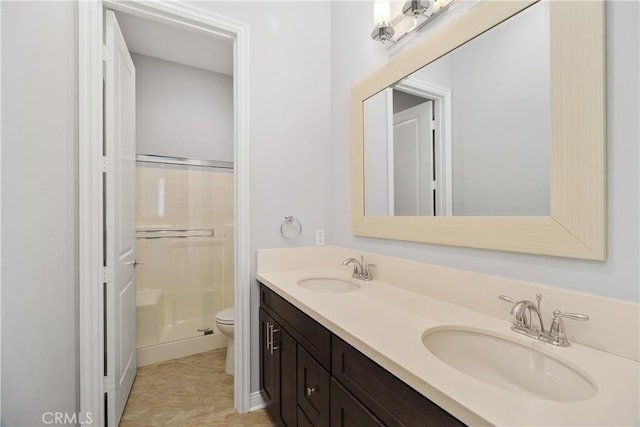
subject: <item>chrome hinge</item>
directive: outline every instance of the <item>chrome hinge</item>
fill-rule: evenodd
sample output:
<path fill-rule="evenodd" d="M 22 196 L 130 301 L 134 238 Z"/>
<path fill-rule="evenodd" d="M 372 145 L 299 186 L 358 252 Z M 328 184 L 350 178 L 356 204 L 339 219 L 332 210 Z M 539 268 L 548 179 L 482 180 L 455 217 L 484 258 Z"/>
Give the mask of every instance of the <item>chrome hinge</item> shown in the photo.
<path fill-rule="evenodd" d="M 101 170 L 101 172 L 106 173 L 111 172 L 113 168 L 113 163 L 111 159 L 105 156 L 103 156 L 102 155 L 100 164 Z"/>
<path fill-rule="evenodd" d="M 102 45 L 101 50 L 101 56 L 103 61 L 108 62 L 106 61 L 111 61 L 113 58 L 113 48 L 107 45 Z"/>
<path fill-rule="evenodd" d="M 103 379 L 103 392 L 106 393 L 110 393 L 114 392 L 115 388 L 115 383 L 112 377 L 104 376 Z"/>
<path fill-rule="evenodd" d="M 431 120 L 430 126 L 431 124 L 431 130 L 437 130 L 437 121 L 435 120 Z"/>
<path fill-rule="evenodd" d="M 106 267 L 102 267 L 102 283 L 111 283 L 113 280 L 113 269 L 105 266 Z"/>

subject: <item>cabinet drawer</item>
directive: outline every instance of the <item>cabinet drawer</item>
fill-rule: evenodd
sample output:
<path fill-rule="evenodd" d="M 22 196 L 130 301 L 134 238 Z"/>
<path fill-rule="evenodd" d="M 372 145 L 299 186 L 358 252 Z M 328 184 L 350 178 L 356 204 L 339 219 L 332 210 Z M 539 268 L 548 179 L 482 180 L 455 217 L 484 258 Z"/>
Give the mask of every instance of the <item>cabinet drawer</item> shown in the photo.
<path fill-rule="evenodd" d="M 297 400 L 298 405 L 304 412 L 315 427 L 329 426 L 330 416 L 330 375 L 302 346 L 298 345 L 297 370 L 297 381 L 298 385 Z"/>
<path fill-rule="evenodd" d="M 332 375 L 367 408 L 387 426 L 464 426 L 464 424 L 364 355 L 342 340 L 334 335 L 332 339 Z"/>
<path fill-rule="evenodd" d="M 287 301 L 268 288 L 264 285 L 260 283 L 260 304 L 279 323 L 292 335 L 295 340 L 304 346 L 325 369 L 330 370 L 331 356 L 331 334 L 328 330 Z"/>
<path fill-rule="evenodd" d="M 331 427 L 383 427 L 384 425 L 377 418 L 334 379 L 332 377 L 331 382 Z"/>

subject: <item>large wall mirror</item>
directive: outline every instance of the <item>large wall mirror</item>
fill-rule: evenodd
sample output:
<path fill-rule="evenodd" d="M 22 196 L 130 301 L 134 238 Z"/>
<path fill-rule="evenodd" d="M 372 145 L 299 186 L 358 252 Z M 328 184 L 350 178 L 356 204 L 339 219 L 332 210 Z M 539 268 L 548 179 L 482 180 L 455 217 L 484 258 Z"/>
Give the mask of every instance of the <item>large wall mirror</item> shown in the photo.
<path fill-rule="evenodd" d="M 553 1 L 481 2 L 417 46 L 405 52 L 354 87 L 352 94 L 352 227 L 355 235 L 601 260 L 605 258 L 605 92 L 604 69 L 604 2 L 594 1 Z"/>

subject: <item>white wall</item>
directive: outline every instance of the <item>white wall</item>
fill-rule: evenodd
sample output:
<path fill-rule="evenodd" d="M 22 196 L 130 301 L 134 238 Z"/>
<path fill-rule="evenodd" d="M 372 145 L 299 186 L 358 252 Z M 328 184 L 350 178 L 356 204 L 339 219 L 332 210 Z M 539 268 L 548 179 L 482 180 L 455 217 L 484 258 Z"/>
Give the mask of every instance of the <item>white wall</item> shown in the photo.
<path fill-rule="evenodd" d="M 251 195 L 251 225 L 252 277 L 255 277 L 256 249 L 267 248 L 314 245 L 315 228 L 328 230 L 330 223 L 331 160 L 330 73 L 330 40 L 326 32 L 315 30 L 330 28 L 330 3 L 325 1 L 283 2 L 194 2 L 194 5 L 248 23 L 250 28 L 251 83 L 250 87 Z M 285 215 L 293 215 L 301 221 L 303 228 L 301 239 L 294 241 L 284 241 L 280 235 L 280 227 Z M 258 363 L 258 317 L 252 319 L 252 361 L 251 390 L 259 390 Z M 252 313 L 257 313 L 259 300 L 257 283 L 252 281 Z M 350 182 L 344 181 L 345 189 Z"/>
<path fill-rule="evenodd" d="M 448 22 L 463 3 L 456 4 L 449 12 L 406 45 L 389 50 L 370 39 L 373 12 L 371 2 L 332 2 L 331 25 L 332 155 L 332 226 L 329 241 L 337 245 L 511 278 L 524 280 L 637 302 L 639 298 L 638 268 L 639 248 L 638 158 L 639 72 L 638 2 L 607 2 L 607 25 L 608 205 L 608 256 L 606 262 L 577 260 L 493 251 L 355 237 L 351 234 L 350 217 L 349 171 L 350 166 L 349 115 L 349 92 L 352 86 L 382 65 L 391 57 Z"/>
<path fill-rule="evenodd" d="M 78 358 L 77 325 L 77 258 L 76 254 L 77 224 L 77 165 L 76 57 L 75 4 L 71 2 L 2 2 L 2 13 L 2 185 L 2 358 L 2 425 L 40 425 L 42 414 L 48 411 L 75 412 L 77 407 Z"/>
<path fill-rule="evenodd" d="M 143 55 L 131 53 L 136 69 L 136 141 L 138 154 L 149 154 L 196 159 L 226 161 L 233 161 L 233 78 L 234 77 Z"/>

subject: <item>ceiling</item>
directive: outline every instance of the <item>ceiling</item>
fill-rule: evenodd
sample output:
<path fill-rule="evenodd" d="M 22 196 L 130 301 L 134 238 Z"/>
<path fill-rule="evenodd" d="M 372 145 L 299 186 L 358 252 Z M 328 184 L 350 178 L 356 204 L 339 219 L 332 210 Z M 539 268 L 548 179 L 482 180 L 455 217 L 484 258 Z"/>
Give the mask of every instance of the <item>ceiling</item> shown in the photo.
<path fill-rule="evenodd" d="M 170 24 L 160 23 L 121 12 L 116 11 L 116 16 L 128 47 L 130 51 L 136 53 L 228 75 L 233 75 L 233 41 L 195 30 L 188 30 L 174 26 Z"/>

